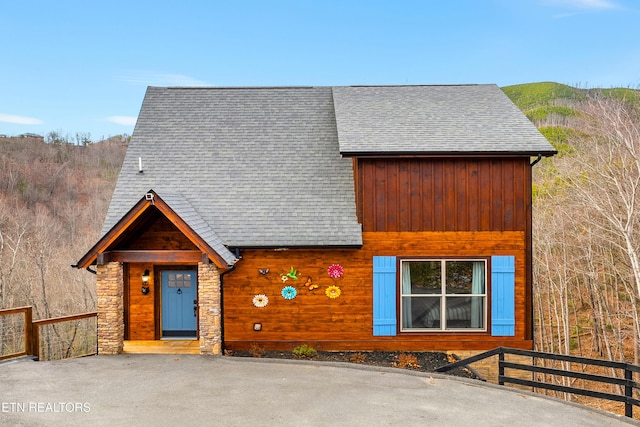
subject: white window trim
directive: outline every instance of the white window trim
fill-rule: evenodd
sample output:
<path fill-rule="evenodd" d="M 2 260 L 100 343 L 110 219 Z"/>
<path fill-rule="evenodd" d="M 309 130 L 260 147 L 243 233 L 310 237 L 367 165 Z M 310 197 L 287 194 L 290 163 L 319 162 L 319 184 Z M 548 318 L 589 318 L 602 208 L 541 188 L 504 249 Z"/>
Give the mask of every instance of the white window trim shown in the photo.
<path fill-rule="evenodd" d="M 458 333 L 462 332 L 471 333 L 480 333 L 488 331 L 488 299 L 489 295 L 488 290 L 489 285 L 488 276 L 488 263 L 487 258 L 452 258 L 442 257 L 434 258 L 429 257 L 425 258 L 401 258 L 399 265 L 399 279 L 398 284 L 399 306 L 399 313 L 398 320 L 400 327 L 400 332 L 413 333 Z M 402 288 L 403 279 L 402 274 L 403 269 L 402 266 L 403 262 L 423 262 L 427 261 L 438 261 L 442 263 L 452 261 L 484 262 L 484 294 L 456 294 L 456 296 L 483 296 L 483 328 L 464 328 L 446 329 L 446 317 L 442 315 L 446 312 L 446 278 L 446 268 L 441 268 L 441 294 L 429 294 L 431 297 L 440 297 L 440 328 L 405 328 L 403 320 L 403 305 L 402 300 L 403 296 L 420 296 L 416 294 L 403 295 Z M 419 295 L 425 296 L 423 293 Z"/>

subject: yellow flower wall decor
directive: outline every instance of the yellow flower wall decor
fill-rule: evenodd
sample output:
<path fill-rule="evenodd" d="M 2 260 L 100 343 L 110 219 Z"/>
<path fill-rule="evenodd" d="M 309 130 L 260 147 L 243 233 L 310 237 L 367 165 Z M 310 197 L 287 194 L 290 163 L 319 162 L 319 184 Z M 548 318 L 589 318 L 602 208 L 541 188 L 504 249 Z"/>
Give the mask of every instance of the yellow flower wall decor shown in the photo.
<path fill-rule="evenodd" d="M 334 285 L 327 287 L 326 291 L 325 289 L 325 294 L 331 299 L 335 299 L 339 297 L 341 295 L 341 291 L 339 287 Z"/>

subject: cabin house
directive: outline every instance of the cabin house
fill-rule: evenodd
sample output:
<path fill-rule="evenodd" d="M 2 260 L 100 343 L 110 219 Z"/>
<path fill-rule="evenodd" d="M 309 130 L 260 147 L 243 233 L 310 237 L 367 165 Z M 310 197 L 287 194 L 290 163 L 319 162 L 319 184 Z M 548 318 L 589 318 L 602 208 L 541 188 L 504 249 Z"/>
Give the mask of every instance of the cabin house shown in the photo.
<path fill-rule="evenodd" d="M 290 349 L 304 342 L 322 350 L 487 350 L 501 345 L 529 349 L 533 346 L 531 169 L 536 157 L 553 155 L 556 151 L 496 85 L 451 85 L 447 86 L 404 86 L 201 88 L 148 87 L 99 240 L 75 265 L 97 272 L 99 354 L 122 352 L 124 340 L 159 340 L 175 338 L 198 340 L 201 354 L 219 354 L 225 349 Z"/>

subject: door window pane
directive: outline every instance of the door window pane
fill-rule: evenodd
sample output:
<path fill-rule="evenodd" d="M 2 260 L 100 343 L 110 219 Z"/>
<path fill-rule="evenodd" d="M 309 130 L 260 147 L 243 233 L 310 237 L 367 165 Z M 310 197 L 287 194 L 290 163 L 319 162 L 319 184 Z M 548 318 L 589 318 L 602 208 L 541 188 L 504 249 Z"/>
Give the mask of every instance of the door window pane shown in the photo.
<path fill-rule="evenodd" d="M 187 288 L 191 287 L 191 274 L 187 273 L 169 273 L 167 276 L 167 286 L 170 288 Z"/>

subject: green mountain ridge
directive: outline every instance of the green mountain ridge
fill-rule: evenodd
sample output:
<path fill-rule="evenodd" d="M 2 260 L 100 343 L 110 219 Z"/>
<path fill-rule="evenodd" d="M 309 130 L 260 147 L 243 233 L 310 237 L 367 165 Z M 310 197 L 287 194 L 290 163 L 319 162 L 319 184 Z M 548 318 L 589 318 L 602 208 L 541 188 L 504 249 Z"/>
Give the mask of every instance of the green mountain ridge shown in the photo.
<path fill-rule="evenodd" d="M 628 88 L 578 88 L 554 82 L 536 82 L 502 87 L 503 92 L 510 98 L 558 151 L 560 156 L 572 153 L 573 149 L 570 144 L 570 138 L 580 132 L 575 127 L 576 123 L 574 119 L 581 115 L 581 103 L 591 96 L 598 94 L 604 97 L 627 101 L 632 104 L 640 104 L 640 91 Z"/>
<path fill-rule="evenodd" d="M 505 93 L 521 110 L 525 112 L 531 109 L 553 105 L 553 103 L 561 99 L 574 101 L 579 100 L 584 98 L 584 90 L 575 88 L 567 85 L 553 82 L 540 82 L 534 83 L 521 84 L 503 87 L 502 89 Z"/>
<path fill-rule="evenodd" d="M 618 99 L 625 99 L 631 102 L 640 102 L 640 91 L 635 89 L 627 88 L 578 88 L 567 85 L 554 82 L 536 82 L 502 87 L 503 92 L 526 114 L 529 111 L 545 107 L 556 107 L 564 105 L 573 105 L 580 101 L 585 100 L 588 95 L 600 92 L 603 96 Z"/>

